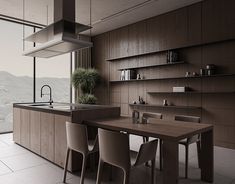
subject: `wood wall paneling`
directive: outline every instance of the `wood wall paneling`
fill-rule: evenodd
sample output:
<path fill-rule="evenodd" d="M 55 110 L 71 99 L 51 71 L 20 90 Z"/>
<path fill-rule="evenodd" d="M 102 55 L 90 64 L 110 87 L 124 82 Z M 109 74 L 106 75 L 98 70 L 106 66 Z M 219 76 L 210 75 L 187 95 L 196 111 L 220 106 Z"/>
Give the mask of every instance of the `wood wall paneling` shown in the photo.
<path fill-rule="evenodd" d="M 226 40 L 235 38 L 235 1 L 231 0 L 226 1 L 212 0 L 207 0 L 158 16 L 99 35 L 94 37 L 93 60 L 94 65 L 99 69 L 107 83 L 104 89 L 110 95 L 105 95 L 100 102 L 120 106 L 122 115 L 131 115 L 132 109 L 143 111 L 159 112 L 163 114 L 163 119 L 173 119 L 176 114 L 180 114 L 200 116 L 203 122 L 211 123 L 215 125 L 215 131 L 214 133 L 216 145 L 235 149 L 235 140 L 234 136 L 235 120 L 234 114 L 235 110 L 235 96 L 233 92 L 235 91 L 235 81 L 234 76 L 190 79 L 178 79 L 147 81 L 140 81 L 124 83 L 115 83 L 107 84 L 111 80 L 120 80 L 120 73 L 119 68 L 132 67 L 138 67 L 166 63 L 166 50 L 177 48 L 180 60 L 185 62 L 185 64 L 172 66 L 156 67 L 141 69 L 137 69 L 137 73 L 140 73 L 145 79 L 168 77 L 180 77 L 185 76 L 186 71 L 199 73 L 200 68 L 205 68 L 207 64 L 215 64 L 217 67 L 217 73 L 224 74 L 235 73 L 235 41 L 226 41 Z M 171 103 L 175 105 L 194 106 L 202 107 L 202 109 L 173 109 L 145 107 L 130 107 L 128 104 L 138 100 L 139 96 L 143 97 L 146 102 L 150 104 L 162 104 L 163 99 L 167 99 Z M 220 94 L 211 93 L 207 94 L 202 93 L 194 94 L 148 94 L 147 92 L 155 91 L 164 92 L 171 92 L 173 86 L 188 86 L 193 90 L 199 92 L 216 92 Z M 106 61 L 107 58 L 118 58 L 142 54 L 152 52 L 157 52 L 148 55 L 131 57 L 110 62 Z M 104 94 L 100 89 L 98 92 Z"/>

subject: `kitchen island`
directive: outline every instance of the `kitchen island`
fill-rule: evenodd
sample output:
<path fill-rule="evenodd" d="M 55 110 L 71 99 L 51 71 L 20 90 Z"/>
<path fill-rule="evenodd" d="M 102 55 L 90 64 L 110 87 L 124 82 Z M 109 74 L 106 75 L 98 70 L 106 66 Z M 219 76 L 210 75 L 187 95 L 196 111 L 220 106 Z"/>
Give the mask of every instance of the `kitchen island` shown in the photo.
<path fill-rule="evenodd" d="M 62 167 L 64 166 L 67 145 L 66 140 L 66 135 L 65 122 L 68 121 L 75 123 L 81 123 L 85 120 L 91 120 L 110 117 L 120 117 L 120 108 L 116 107 L 100 105 L 85 105 L 65 103 L 54 103 L 50 105 L 49 103 L 14 103 L 13 106 L 13 138 L 14 142 L 22 146 L 56 164 Z M 72 151 L 69 162 L 68 170 L 73 171 L 80 170 L 82 158 L 80 154 L 73 152 Z"/>

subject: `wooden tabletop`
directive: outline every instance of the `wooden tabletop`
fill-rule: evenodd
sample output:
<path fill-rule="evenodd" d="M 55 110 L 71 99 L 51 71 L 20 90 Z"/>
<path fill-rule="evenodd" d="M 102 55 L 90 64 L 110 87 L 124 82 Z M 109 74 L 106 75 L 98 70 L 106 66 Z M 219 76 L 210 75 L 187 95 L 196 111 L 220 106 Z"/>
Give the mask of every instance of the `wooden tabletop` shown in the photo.
<path fill-rule="evenodd" d="M 209 124 L 196 123 L 186 122 L 177 121 L 155 120 L 151 120 L 151 122 L 147 124 L 134 124 L 132 120 L 132 118 L 126 117 L 120 117 L 118 118 L 103 119 L 95 120 L 85 120 L 84 124 L 101 128 L 117 131 L 124 131 L 129 133 L 132 134 L 144 136 L 160 138 L 164 140 L 168 140 L 177 141 L 190 137 L 196 134 L 202 133 L 210 130 L 213 129 L 213 126 Z"/>

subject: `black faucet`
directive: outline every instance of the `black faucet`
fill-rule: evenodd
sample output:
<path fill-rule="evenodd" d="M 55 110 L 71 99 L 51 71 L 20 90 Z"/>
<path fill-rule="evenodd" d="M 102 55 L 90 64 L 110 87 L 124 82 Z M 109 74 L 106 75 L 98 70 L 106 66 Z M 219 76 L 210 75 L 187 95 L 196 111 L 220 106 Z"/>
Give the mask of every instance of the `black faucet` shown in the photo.
<path fill-rule="evenodd" d="M 51 106 L 53 102 L 52 97 L 52 88 L 48 85 L 43 85 L 41 88 L 41 98 L 45 95 L 50 95 L 50 99 L 49 102 Z M 43 93 L 43 89 L 44 87 L 48 87 L 50 91 L 50 93 L 49 94 L 45 94 Z"/>

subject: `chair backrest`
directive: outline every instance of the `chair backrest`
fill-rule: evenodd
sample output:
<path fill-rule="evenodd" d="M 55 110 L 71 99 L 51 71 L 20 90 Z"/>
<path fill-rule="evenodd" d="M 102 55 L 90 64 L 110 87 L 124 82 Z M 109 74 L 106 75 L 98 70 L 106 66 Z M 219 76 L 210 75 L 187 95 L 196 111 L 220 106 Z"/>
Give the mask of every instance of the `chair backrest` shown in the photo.
<path fill-rule="evenodd" d="M 155 140 L 142 144 L 138 153 L 135 164 L 134 164 L 135 166 L 143 164 L 156 158 L 156 154 L 158 143 L 158 139 L 155 139 Z"/>
<path fill-rule="evenodd" d="M 130 169 L 131 163 L 130 164 L 129 140 L 128 136 L 129 135 L 118 132 L 110 131 L 98 128 L 98 135 L 100 154 L 100 158 L 102 161 L 118 167 L 126 170 Z"/>
<path fill-rule="evenodd" d="M 178 115 L 176 115 L 175 118 L 176 121 L 182 121 L 189 122 L 200 123 L 200 117 L 192 116 Z"/>
<path fill-rule="evenodd" d="M 148 122 L 144 122 L 147 121 L 151 119 L 162 119 L 162 114 L 160 113 L 143 113 L 142 117 L 142 121 L 143 123 L 147 123 Z"/>
<path fill-rule="evenodd" d="M 68 148 L 72 149 L 83 154 L 87 154 L 88 152 L 88 143 L 87 130 L 86 126 L 81 124 L 77 123 L 66 122 L 66 130 L 67 144 Z"/>
<path fill-rule="evenodd" d="M 177 115 L 175 117 L 176 122 L 177 121 L 183 121 L 187 122 L 200 123 L 200 117 L 193 116 Z M 193 143 L 199 140 L 200 136 L 201 135 L 196 135 L 192 136 L 193 137 L 187 139 L 188 144 L 189 143 Z"/>

